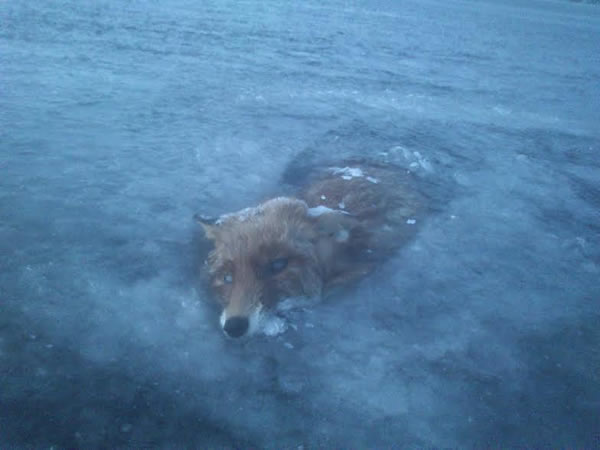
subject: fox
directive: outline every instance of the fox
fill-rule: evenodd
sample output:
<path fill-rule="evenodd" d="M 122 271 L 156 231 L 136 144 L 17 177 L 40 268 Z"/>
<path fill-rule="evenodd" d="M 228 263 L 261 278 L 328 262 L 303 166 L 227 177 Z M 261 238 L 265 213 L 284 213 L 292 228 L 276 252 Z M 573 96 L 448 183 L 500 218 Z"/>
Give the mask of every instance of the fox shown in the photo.
<path fill-rule="evenodd" d="M 415 235 L 425 209 L 423 197 L 416 188 L 415 178 L 411 172 L 403 168 L 360 161 L 346 161 L 341 164 L 321 167 L 305 177 L 306 181 L 294 195 L 274 197 L 255 206 L 214 218 L 196 215 L 196 220 L 202 225 L 205 237 L 214 245 L 205 262 L 209 283 L 222 308 L 220 323 L 222 330 L 227 337 L 236 339 L 256 333 L 264 316 L 274 311 L 288 299 L 320 299 L 335 286 L 345 285 L 366 275 L 380 262 L 389 257 L 401 246 Z"/>

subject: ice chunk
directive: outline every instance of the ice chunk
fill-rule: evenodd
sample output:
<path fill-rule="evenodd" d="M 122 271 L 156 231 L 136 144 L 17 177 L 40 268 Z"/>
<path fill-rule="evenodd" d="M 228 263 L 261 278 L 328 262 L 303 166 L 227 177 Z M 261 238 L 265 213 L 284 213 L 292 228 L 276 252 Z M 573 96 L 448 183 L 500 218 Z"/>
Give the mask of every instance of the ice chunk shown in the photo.
<path fill-rule="evenodd" d="M 346 167 L 343 168 L 336 167 L 332 168 L 333 174 L 337 175 L 341 175 L 342 179 L 349 180 L 355 177 L 363 177 L 364 175 L 361 169 L 360 168 Z"/>
<path fill-rule="evenodd" d="M 335 235 L 335 241 L 338 242 L 346 242 L 348 239 L 350 235 L 350 234 L 347 230 L 343 229 L 341 230 L 339 230 Z"/>
<path fill-rule="evenodd" d="M 276 336 L 283 333 L 287 330 L 287 325 L 284 319 L 280 317 L 268 314 L 261 317 L 261 321 L 259 331 L 263 334 L 267 336 Z"/>
<path fill-rule="evenodd" d="M 318 217 L 324 214 L 331 213 L 338 213 L 349 214 L 345 211 L 334 209 L 332 209 L 323 205 L 320 205 L 315 207 L 311 208 L 308 209 L 308 215 L 311 217 Z"/>

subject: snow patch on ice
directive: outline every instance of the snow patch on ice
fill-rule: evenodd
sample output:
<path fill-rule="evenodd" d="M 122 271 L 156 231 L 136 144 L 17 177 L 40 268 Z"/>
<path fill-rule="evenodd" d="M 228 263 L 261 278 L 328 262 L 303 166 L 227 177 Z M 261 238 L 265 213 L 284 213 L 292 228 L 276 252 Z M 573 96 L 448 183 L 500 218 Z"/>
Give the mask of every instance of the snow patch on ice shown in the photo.
<path fill-rule="evenodd" d="M 321 205 L 311 208 L 308 209 L 308 215 L 311 217 L 318 217 L 324 214 L 333 213 L 339 213 L 348 214 L 348 212 L 340 210 L 330 208 L 323 205 Z"/>
<path fill-rule="evenodd" d="M 313 307 L 315 305 L 320 302 L 320 297 L 300 296 L 286 298 L 277 304 L 276 310 L 279 312 L 285 313 L 285 312 L 297 309 Z"/>
<path fill-rule="evenodd" d="M 414 151 L 413 154 L 417 161 L 420 167 L 424 169 L 427 172 L 433 172 L 433 168 L 430 162 L 417 151 Z"/>
<path fill-rule="evenodd" d="M 341 175 L 342 179 L 349 180 L 356 177 L 363 177 L 364 175 L 363 171 L 359 168 L 349 167 L 339 168 L 341 167 L 334 167 L 331 169 L 334 175 Z"/>
<path fill-rule="evenodd" d="M 394 146 L 389 152 L 385 152 L 387 156 L 388 153 L 397 154 L 401 154 L 406 161 L 408 162 L 410 169 L 416 170 L 421 169 L 426 172 L 430 173 L 434 172 L 432 163 L 418 151 L 412 151 L 402 146 Z"/>
<path fill-rule="evenodd" d="M 260 333 L 270 337 L 279 335 L 283 333 L 287 330 L 287 325 L 286 321 L 282 318 L 274 315 L 268 314 L 263 314 L 260 323 L 259 327 L 257 331 Z"/>
<path fill-rule="evenodd" d="M 343 242 L 347 242 L 350 235 L 350 234 L 347 230 L 343 229 L 337 232 L 335 236 L 335 241 L 338 242 L 342 243 Z"/>

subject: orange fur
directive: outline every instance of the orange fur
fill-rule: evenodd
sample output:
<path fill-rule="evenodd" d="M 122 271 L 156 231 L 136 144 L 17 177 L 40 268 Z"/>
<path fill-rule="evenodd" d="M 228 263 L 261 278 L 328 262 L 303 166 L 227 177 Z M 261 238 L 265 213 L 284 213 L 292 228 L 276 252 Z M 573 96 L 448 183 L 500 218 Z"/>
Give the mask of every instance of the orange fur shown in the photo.
<path fill-rule="evenodd" d="M 207 260 L 212 285 L 223 307 L 222 324 L 227 334 L 237 337 L 253 330 L 247 319 L 262 310 L 275 307 L 281 299 L 300 296 L 318 297 L 332 285 L 354 279 L 368 272 L 378 260 L 383 259 L 414 234 L 423 203 L 420 197 L 411 185 L 410 174 L 403 170 L 367 165 L 327 168 L 314 173 L 305 189 L 300 192 L 299 198 L 279 197 L 240 212 L 223 216 L 214 224 L 203 224 L 207 238 L 213 241 L 214 247 Z"/>

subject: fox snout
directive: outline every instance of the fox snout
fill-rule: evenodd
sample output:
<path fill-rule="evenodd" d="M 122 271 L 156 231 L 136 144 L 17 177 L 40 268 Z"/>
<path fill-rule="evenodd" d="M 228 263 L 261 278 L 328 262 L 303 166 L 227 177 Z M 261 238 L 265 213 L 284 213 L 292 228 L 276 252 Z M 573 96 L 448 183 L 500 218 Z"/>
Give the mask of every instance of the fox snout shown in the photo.
<path fill-rule="evenodd" d="M 253 333 L 259 328 L 260 319 L 262 307 L 255 307 L 250 310 L 238 308 L 234 305 L 230 305 L 223 310 L 220 320 L 221 327 L 226 336 L 232 338 L 240 338 Z"/>
<path fill-rule="evenodd" d="M 264 286 L 260 282 L 252 273 L 251 268 L 241 265 L 235 274 L 230 275 L 231 281 L 225 283 L 224 287 L 221 291 L 222 298 L 224 306 L 221 314 L 220 321 L 221 326 L 226 336 L 233 338 L 239 338 L 248 334 L 252 334 L 258 328 L 262 306 L 262 294 Z"/>
<path fill-rule="evenodd" d="M 244 336 L 247 332 L 249 328 L 249 318 L 240 316 L 235 316 L 225 320 L 222 328 L 226 335 L 232 338 L 238 338 Z"/>

